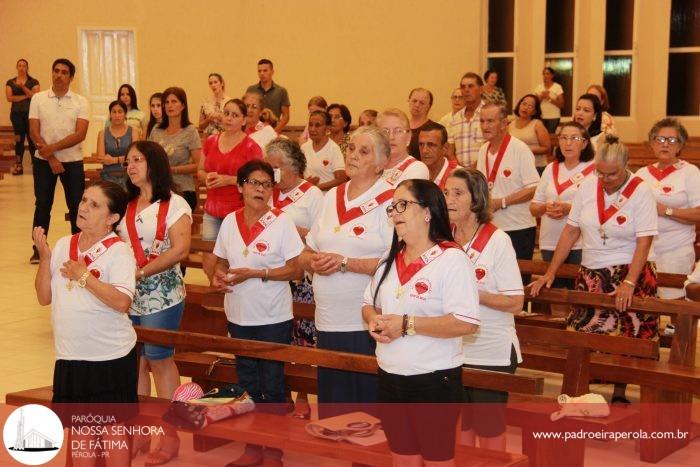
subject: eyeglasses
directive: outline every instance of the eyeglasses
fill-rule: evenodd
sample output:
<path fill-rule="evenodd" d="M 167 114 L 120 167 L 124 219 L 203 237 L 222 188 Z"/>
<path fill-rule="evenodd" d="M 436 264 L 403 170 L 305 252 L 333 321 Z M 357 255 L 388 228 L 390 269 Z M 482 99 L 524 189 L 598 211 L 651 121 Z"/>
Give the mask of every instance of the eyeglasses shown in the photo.
<path fill-rule="evenodd" d="M 395 212 L 400 214 L 406 211 L 408 204 L 414 204 L 421 205 L 421 203 L 409 200 L 400 200 L 395 203 L 389 205 L 386 208 L 387 215 L 391 216 Z"/>
<path fill-rule="evenodd" d="M 680 141 L 679 138 L 675 137 L 656 136 L 652 139 L 654 139 L 654 141 L 660 144 L 664 144 L 664 143 L 668 142 L 669 145 L 674 145 L 678 143 Z"/>
<path fill-rule="evenodd" d="M 404 134 L 408 133 L 410 130 L 401 128 L 397 128 L 391 129 L 383 128 L 385 129 L 381 129 L 382 133 L 389 137 L 392 135 L 397 137 Z"/>
<path fill-rule="evenodd" d="M 604 173 L 600 172 L 596 169 L 594 172 L 596 176 L 600 179 L 612 179 L 616 178 L 620 176 L 620 171 L 618 171 L 611 173 Z"/>
<path fill-rule="evenodd" d="M 139 164 L 145 161 L 146 160 L 145 156 L 142 155 L 138 155 L 130 158 L 125 158 L 123 165 L 126 167 L 130 164 Z"/>
<path fill-rule="evenodd" d="M 570 136 L 562 135 L 563 136 L 559 136 L 559 140 L 565 141 L 569 141 L 580 142 L 587 140 L 584 137 L 575 135 L 574 136 Z"/>
<path fill-rule="evenodd" d="M 270 189 L 273 187 L 274 183 L 271 181 L 266 181 L 262 182 L 258 180 L 254 179 L 245 179 L 244 182 L 252 186 L 257 189 L 258 188 L 262 187 L 265 189 Z"/>

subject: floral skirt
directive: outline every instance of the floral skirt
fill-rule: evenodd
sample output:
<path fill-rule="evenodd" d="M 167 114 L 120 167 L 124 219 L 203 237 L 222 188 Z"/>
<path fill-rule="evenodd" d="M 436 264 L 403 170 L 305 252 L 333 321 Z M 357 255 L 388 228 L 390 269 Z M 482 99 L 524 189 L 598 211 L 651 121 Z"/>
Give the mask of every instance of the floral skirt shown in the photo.
<path fill-rule="evenodd" d="M 571 308 L 570 314 L 567 318 L 567 329 L 583 332 L 649 339 L 656 339 L 658 335 L 658 316 L 632 312 L 625 312 L 582 306 L 576 306 Z M 612 295 L 628 273 L 629 265 L 617 265 L 600 269 L 589 269 L 582 266 L 577 274 L 575 289 L 579 291 L 607 294 Z M 655 264 L 647 261 L 638 279 L 633 295 L 640 298 L 656 296 L 657 288 L 657 276 Z"/>
<path fill-rule="evenodd" d="M 314 320 L 302 318 L 293 318 L 292 340 L 292 344 L 307 347 L 316 347 L 317 337 L 317 331 L 315 327 Z M 295 302 L 311 304 L 315 303 L 311 281 L 306 275 L 301 281 L 294 282 L 290 282 L 293 301 Z"/>

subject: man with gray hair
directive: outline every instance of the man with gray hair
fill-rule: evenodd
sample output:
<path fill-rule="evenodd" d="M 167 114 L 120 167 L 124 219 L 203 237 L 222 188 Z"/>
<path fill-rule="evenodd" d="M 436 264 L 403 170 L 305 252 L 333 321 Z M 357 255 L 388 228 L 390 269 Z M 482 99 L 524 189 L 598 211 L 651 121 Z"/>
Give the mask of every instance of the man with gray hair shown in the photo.
<path fill-rule="evenodd" d="M 494 214 L 493 223 L 510 236 L 518 259 L 532 259 L 535 241 L 536 223 L 529 211 L 529 202 L 533 197 L 539 181 L 539 176 L 535 166 L 534 156 L 528 145 L 507 133 L 507 111 L 503 104 L 495 103 L 483 104 L 480 110 L 480 120 L 481 132 L 486 141 L 478 152 L 477 169 L 486 176 L 491 196 L 491 207 Z"/>

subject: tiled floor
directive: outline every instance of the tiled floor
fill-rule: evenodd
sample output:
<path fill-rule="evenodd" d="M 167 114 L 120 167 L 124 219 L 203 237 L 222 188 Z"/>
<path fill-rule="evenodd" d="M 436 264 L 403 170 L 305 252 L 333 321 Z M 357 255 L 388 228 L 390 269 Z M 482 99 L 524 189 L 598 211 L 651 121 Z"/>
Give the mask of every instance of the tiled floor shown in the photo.
<path fill-rule="evenodd" d="M 36 267 L 29 264 L 28 260 L 31 253 L 31 226 L 34 203 L 31 172 L 27 166 L 24 176 L 14 177 L 7 175 L 0 183 L 0 249 L 3 253 L 0 257 L 0 399 L 8 392 L 50 385 L 52 380 L 53 364 L 53 346 L 49 312 L 49 307 L 41 307 L 36 301 L 33 284 Z M 632 442 L 620 443 L 612 447 L 611 443 L 589 442 L 585 465 L 641 465 Z M 195 453 L 188 449 L 182 452 L 178 463 L 173 465 L 223 465 L 239 454 L 241 447 L 238 443 L 220 448 L 205 454 Z M 68 223 L 63 220 L 66 210 L 60 183 L 56 193 L 49 240 L 52 245 L 59 238 L 70 233 Z M 658 465 L 679 466 L 698 466 L 700 457 L 700 439 L 691 443 L 687 448 L 670 456 Z M 296 466 L 323 465 L 350 465 L 315 458 L 311 459 L 300 455 L 288 454 L 285 465 Z M 520 452 L 519 430 L 510 427 L 508 434 L 508 450 L 515 452 Z M 561 382 L 559 378 L 546 374 L 546 393 L 556 395 Z M 201 271 L 188 270 L 187 282 L 205 283 Z M 3 450 L 0 454 L 0 465 L 13 465 Z M 605 386 L 598 386 L 591 389 L 605 394 L 609 389 Z M 631 387 L 629 393 L 634 398 L 638 396 Z M 142 465 L 138 459 L 134 465 Z M 183 446 L 188 444 L 184 438 Z"/>

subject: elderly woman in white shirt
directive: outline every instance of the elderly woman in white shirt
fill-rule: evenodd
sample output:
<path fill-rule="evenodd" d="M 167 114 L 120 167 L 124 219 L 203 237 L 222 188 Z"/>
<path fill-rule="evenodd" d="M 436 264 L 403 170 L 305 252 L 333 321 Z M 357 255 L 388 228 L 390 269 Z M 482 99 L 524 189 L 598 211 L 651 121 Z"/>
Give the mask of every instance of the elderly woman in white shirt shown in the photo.
<path fill-rule="evenodd" d="M 126 210 L 126 195 L 121 187 L 111 182 L 98 181 L 86 189 L 79 204 L 77 223 L 82 232 L 58 239 L 53 251 L 49 248 L 43 227 L 34 227 L 33 237 L 40 259 L 35 281 L 36 294 L 40 305 L 50 305 L 56 358 L 53 381 L 53 403 L 107 403 L 103 408 L 120 423 L 136 412 L 137 394 L 137 376 L 136 335 L 127 315 L 134 292 L 134 259 L 127 245 L 113 232 Z M 128 463 L 128 451 L 109 451 L 111 460 Z M 67 404 L 60 411 L 66 426 L 74 424 Z M 104 441 L 125 442 L 125 438 L 116 436 L 109 431 Z M 87 438 L 79 436 L 72 439 L 88 442 Z M 116 411 L 117 403 L 124 404 Z"/>
<path fill-rule="evenodd" d="M 467 257 L 453 238 L 445 199 L 437 185 L 427 180 L 414 179 L 401 182 L 394 193 L 393 203 L 386 208 L 394 227 L 391 249 L 382 260 L 365 292 L 362 313 L 370 334 L 377 342 L 376 356 L 379 365 L 378 394 L 382 423 L 396 465 L 445 465 L 454 458 L 456 425 L 463 397 L 462 374 L 462 337 L 476 332 L 480 324 L 478 298 L 473 269 Z"/>
<path fill-rule="evenodd" d="M 628 151 L 614 136 L 608 135 L 595 156 L 596 178 L 590 178 L 583 182 L 574 199 L 567 223 L 563 230 L 547 272 L 531 284 L 531 295 L 537 296 L 543 286 L 551 287 L 557 271 L 578 239 L 582 238 L 582 262 L 576 281 L 576 290 L 615 295 L 616 309 L 610 310 L 587 306 L 573 306 L 567 320 L 567 327 L 575 331 L 655 340 L 658 335 L 658 320 L 657 316 L 628 311 L 633 296 L 642 298 L 657 295 L 657 277 L 654 263 L 648 261 L 653 237 L 658 234 L 657 223 L 656 202 L 650 188 L 642 179 L 631 174 L 627 168 Z M 625 384 L 616 384 L 612 403 L 630 403 L 625 397 Z"/>
<path fill-rule="evenodd" d="M 304 269 L 313 274 L 313 287 L 316 306 L 315 324 L 318 330 L 318 348 L 373 355 L 375 350 L 374 340 L 367 334 L 361 311 L 363 293 L 381 257 L 391 244 L 392 233 L 385 208 L 392 200 L 393 190 L 381 177 L 390 152 L 390 142 L 379 129 L 374 127 L 360 127 L 352 134 L 347 152 L 346 171 L 350 181 L 332 189 L 326 194 L 320 216 L 307 236 L 307 247 L 300 257 Z M 318 402 L 376 402 L 376 376 L 319 368 L 318 373 Z M 331 407 L 321 405 L 320 409 L 325 415 L 330 413 Z"/>

